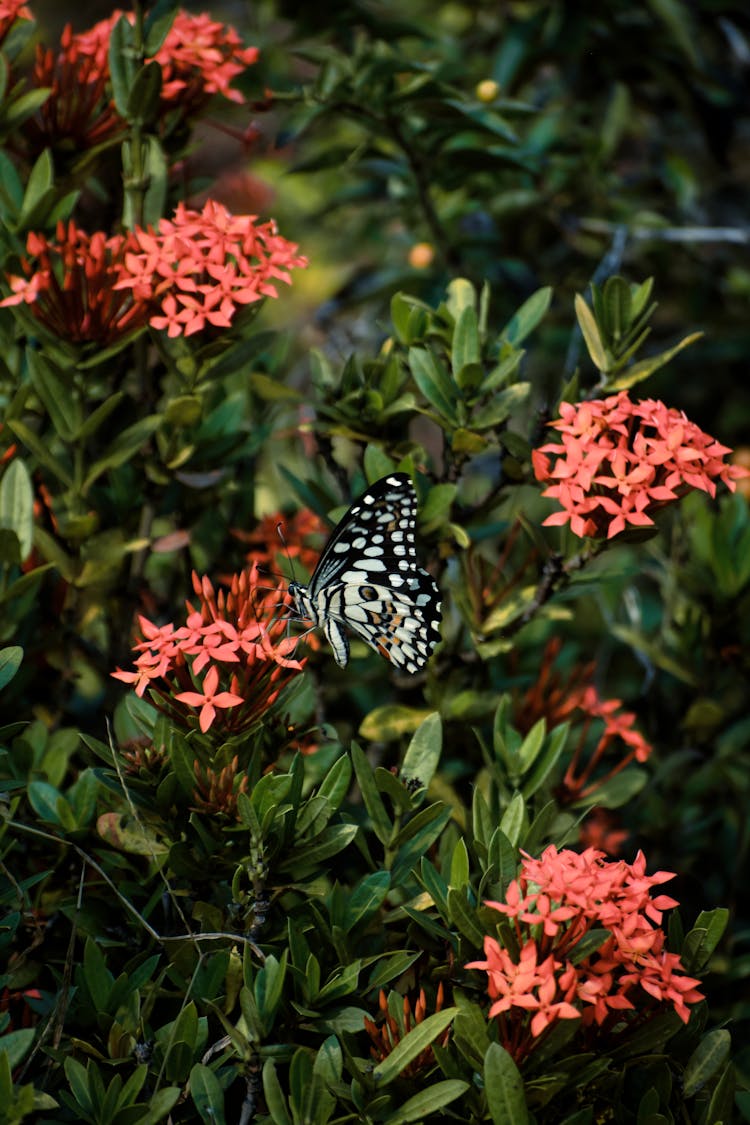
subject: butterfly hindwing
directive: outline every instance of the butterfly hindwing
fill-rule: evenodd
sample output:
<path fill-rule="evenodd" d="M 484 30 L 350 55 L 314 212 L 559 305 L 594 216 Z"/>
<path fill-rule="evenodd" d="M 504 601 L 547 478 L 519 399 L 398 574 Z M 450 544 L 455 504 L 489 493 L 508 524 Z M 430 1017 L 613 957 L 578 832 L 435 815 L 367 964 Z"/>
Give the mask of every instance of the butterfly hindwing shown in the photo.
<path fill-rule="evenodd" d="M 350 654 L 345 629 L 349 629 L 401 670 L 414 673 L 426 663 L 440 637 L 440 595 L 433 578 L 417 564 L 414 537 L 417 503 L 410 477 L 404 473 L 394 473 L 376 482 L 348 511 L 334 531 L 323 552 L 307 589 L 296 584 L 289 585 L 299 612 L 317 624 L 323 626 L 337 662 L 344 667 Z"/>

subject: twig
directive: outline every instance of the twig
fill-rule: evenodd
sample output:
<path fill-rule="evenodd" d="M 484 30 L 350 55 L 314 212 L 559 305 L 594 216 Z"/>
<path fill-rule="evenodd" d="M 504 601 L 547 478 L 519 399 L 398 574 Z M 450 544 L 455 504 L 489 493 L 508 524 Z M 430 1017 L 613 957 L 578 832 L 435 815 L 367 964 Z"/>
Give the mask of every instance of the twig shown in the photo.
<path fill-rule="evenodd" d="M 650 240 L 683 243 L 725 242 L 742 245 L 750 244 L 750 229 L 739 227 L 710 227 L 696 226 L 674 227 L 652 227 L 638 226 L 628 227 L 621 224 L 613 224 L 604 220 L 583 218 L 577 221 L 580 228 L 595 233 L 610 234 L 624 228 L 627 237 L 639 240 Z"/>
<path fill-rule="evenodd" d="M 63 846 L 72 848 L 84 862 L 97 872 L 108 885 L 129 913 L 133 915 L 152 939 L 162 945 L 173 942 L 196 942 L 225 940 L 228 942 L 248 945 L 261 962 L 265 964 L 265 957 L 254 941 L 244 935 L 228 932 L 205 932 L 199 933 L 189 932 L 178 935 L 163 936 L 144 918 L 133 904 L 123 896 L 113 881 L 99 864 L 76 844 L 50 833 L 24 825 L 16 821 L 8 820 L 9 825 L 20 831 Z"/>

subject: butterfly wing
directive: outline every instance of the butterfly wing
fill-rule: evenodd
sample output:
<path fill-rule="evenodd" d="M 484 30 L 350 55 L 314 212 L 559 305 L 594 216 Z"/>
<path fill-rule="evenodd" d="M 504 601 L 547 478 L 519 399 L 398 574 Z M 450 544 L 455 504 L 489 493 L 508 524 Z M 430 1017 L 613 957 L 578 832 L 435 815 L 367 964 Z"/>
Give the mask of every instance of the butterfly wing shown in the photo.
<path fill-rule="evenodd" d="M 417 564 L 414 536 L 417 500 L 410 477 L 404 473 L 394 473 L 378 481 L 352 505 L 334 531 L 318 563 L 306 593 L 316 622 L 322 623 L 338 664 L 345 666 L 350 655 L 345 626 L 399 668 L 415 673 L 424 665 L 439 639 L 440 605 L 439 591 L 432 577 Z"/>

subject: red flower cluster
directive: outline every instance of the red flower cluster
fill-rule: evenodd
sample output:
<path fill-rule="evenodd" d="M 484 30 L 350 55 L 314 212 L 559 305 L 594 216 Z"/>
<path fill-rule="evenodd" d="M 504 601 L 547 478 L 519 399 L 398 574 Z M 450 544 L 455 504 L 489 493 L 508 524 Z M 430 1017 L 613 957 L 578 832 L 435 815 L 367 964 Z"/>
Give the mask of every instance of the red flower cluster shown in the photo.
<path fill-rule="evenodd" d="M 156 329 L 167 328 L 169 336 L 196 334 L 208 325 L 229 328 L 238 306 L 278 295 L 273 280 L 291 281 L 289 269 L 308 264 L 295 245 L 278 235 L 273 221 L 256 225 L 254 216 L 233 216 L 220 204 L 209 200 L 200 213 L 179 204 L 172 221 L 162 219 L 156 232 L 139 229 L 107 238 L 100 231 L 90 236 L 73 224 L 58 224 L 54 241 L 32 231 L 27 237 L 27 256 L 22 259 L 23 276 L 8 275 L 12 295 L 0 302 L 0 307 L 26 303 L 40 322 L 62 339 L 110 344 L 148 323 Z"/>
<path fill-rule="evenodd" d="M 625 1030 L 630 1021 L 670 1004 L 685 1023 L 689 1018 L 688 1006 L 704 998 L 697 988 L 701 981 L 685 975 L 678 955 L 666 951 L 661 912 L 678 904 L 667 895 L 650 896 L 652 888 L 674 877 L 666 871 L 647 876 L 645 858 L 640 851 L 633 864 L 610 860 L 592 847 L 580 854 L 550 845 L 537 860 L 523 852 L 521 875 L 509 885 L 504 901 L 484 903 L 511 919 L 519 952 L 517 959 L 493 937 L 484 937 L 485 961 L 474 961 L 465 966 L 488 972 L 489 1016 L 498 1017 L 501 1042 L 518 1062 L 533 1051 L 544 1031 L 561 1019 L 580 1019 L 588 1035 Z M 574 949 L 588 933 L 604 927 L 609 933 L 596 950 L 576 962 Z"/>
<path fill-rule="evenodd" d="M 176 15 L 162 45 L 154 57 L 162 70 L 161 100 L 164 109 L 177 108 L 185 116 L 201 106 L 215 93 L 237 103 L 243 103 L 245 99 L 241 92 L 231 87 L 231 82 L 258 58 L 258 49 L 254 47 L 243 48 L 235 28 L 214 20 L 206 13 L 197 16 L 181 9 Z M 87 31 L 74 36 L 79 54 L 89 57 L 100 71 L 108 75 L 108 52 L 113 29 L 123 15 L 133 24 L 135 15 L 117 10 Z"/>
<path fill-rule="evenodd" d="M 279 512 L 262 517 L 252 532 L 236 530 L 235 536 L 250 547 L 248 561 L 254 562 L 260 567 L 275 566 L 281 557 L 299 561 L 300 565 L 310 574 L 317 563 L 322 545 L 330 531 L 324 520 L 309 509 L 302 508 L 290 516 Z M 284 538 L 283 543 L 278 534 L 278 527 L 282 529 Z M 317 547 L 308 542 L 319 540 Z"/>
<path fill-rule="evenodd" d="M 746 474 L 740 467 L 726 463 L 723 457 L 731 451 L 703 432 L 681 412 L 656 400 L 632 402 L 625 391 L 605 399 L 574 404 L 563 402 L 560 406 L 560 419 L 549 424 L 562 433 L 562 443 L 549 443 L 532 452 L 532 462 L 537 480 L 551 483 L 542 494 L 557 500 L 563 510 L 546 517 L 544 525 L 560 525 L 570 522 L 572 532 L 580 537 L 614 537 L 630 525 L 638 527 L 653 525 L 652 513 L 665 504 L 677 500 L 694 487 L 715 496 L 717 478 L 734 491 L 736 479 Z"/>
<path fill-rule="evenodd" d="M 118 10 L 88 30 L 74 34 L 70 25 L 64 27 L 58 50 L 38 45 L 32 76 L 35 86 L 50 90 L 48 98 L 28 125 L 26 133 L 34 148 L 41 150 L 45 145 L 58 149 L 66 146 L 77 155 L 125 130 L 126 123 L 113 104 L 110 85 L 109 50 L 113 30 L 124 12 Z M 242 47 L 238 34 L 233 28 L 211 19 L 207 14 L 197 15 L 179 10 L 162 45 L 152 60 L 162 69 L 160 115 L 176 110 L 182 119 L 197 113 L 215 93 L 237 103 L 245 102 L 244 96 L 231 85 L 234 79 L 257 60 L 258 48 Z M 5 10 L 32 18 L 23 4 L 5 2 L 0 7 L 0 37 L 4 23 Z M 131 11 L 124 16 L 132 25 L 135 16 Z"/>
<path fill-rule="evenodd" d="M 291 283 L 289 269 L 307 266 L 307 260 L 296 253 L 297 247 L 279 235 L 274 221 L 256 225 L 255 216 L 234 216 L 221 205 L 209 199 L 200 213 L 178 204 L 173 220 L 162 219 L 157 230 L 136 228 L 132 236 L 134 245 L 125 258 L 125 268 L 115 288 L 132 290 L 135 299 L 158 304 L 163 315 L 152 315 L 150 322 L 154 328 L 167 330 L 169 336 L 192 335 L 208 326 L 228 328 L 239 306 L 279 295 L 273 280 Z"/>
<path fill-rule="evenodd" d="M 0 45 L 4 41 L 16 20 L 20 19 L 33 20 L 33 15 L 24 0 L 0 0 Z"/>
<path fill-rule="evenodd" d="M 58 222 L 55 239 L 49 241 L 44 234 L 29 232 L 26 245 L 27 255 L 21 261 L 23 276 L 8 276 L 12 295 L 0 301 L 0 307 L 26 303 L 38 321 L 58 337 L 75 342 L 93 342 L 106 346 L 146 325 L 151 310 L 147 301 L 137 298 L 130 292 L 116 289 L 116 284 L 123 275 L 128 236 L 117 235 L 107 238 L 99 231 L 90 236 L 71 221 L 66 225 Z"/>
<path fill-rule="evenodd" d="M 640 763 L 648 761 L 653 747 L 635 727 L 636 713 L 624 710 L 621 699 L 603 699 L 592 682 L 594 663 L 576 666 L 565 680 L 553 667 L 562 645 L 560 638 L 552 638 L 546 645 L 537 679 L 516 705 L 514 715 L 519 730 L 527 731 L 543 716 L 549 730 L 564 722 L 571 722 L 576 736 L 576 745 L 562 781 L 558 797 L 564 805 L 591 796 L 596 790 L 622 771 L 635 760 Z M 592 751 L 590 735 L 593 727 L 596 743 Z M 613 765 L 604 773 L 605 762 L 614 760 Z"/>
<path fill-rule="evenodd" d="M 108 89 L 109 69 L 105 53 L 103 62 L 85 52 L 80 36 L 74 35 L 68 24 L 62 32 L 59 51 L 37 45 L 32 77 L 35 87 L 49 89 L 49 96 L 25 127 L 25 138 L 36 152 L 46 146 L 59 150 L 65 148 L 77 156 L 112 137 L 124 132 L 127 126 L 116 110 Z"/>
<path fill-rule="evenodd" d="M 393 1010 L 384 991 L 381 987 L 378 1002 L 382 1023 L 378 1024 L 365 1015 L 364 1020 L 365 1029 L 371 1040 L 370 1053 L 376 1064 L 386 1059 L 410 1031 L 425 1020 L 427 1012 L 427 1004 L 424 989 L 420 989 L 412 1010 L 412 1002 L 408 995 L 402 997 L 392 992 Z M 432 1046 L 428 1046 L 399 1072 L 404 1078 L 414 1078 L 436 1061 Z M 434 1013 L 440 1012 L 443 1006 L 444 994 L 443 983 L 439 982 L 437 990 Z M 438 1037 L 439 1046 L 445 1047 L 450 1037 L 450 1027 Z"/>
<path fill-rule="evenodd" d="M 177 628 L 172 622 L 160 627 L 140 615 L 141 637 L 134 646 L 136 671 L 117 670 L 112 676 L 135 687 L 136 694 L 142 696 L 148 686 L 155 705 L 206 733 L 216 721 L 223 736 L 246 732 L 260 721 L 288 682 L 305 664 L 292 658 L 298 639 L 286 635 L 285 624 L 276 611 L 284 591 L 258 587 L 255 566 L 233 577 L 229 593 L 215 593 L 210 581 L 194 574 L 193 583 L 200 605 L 189 604 L 186 624 Z"/>

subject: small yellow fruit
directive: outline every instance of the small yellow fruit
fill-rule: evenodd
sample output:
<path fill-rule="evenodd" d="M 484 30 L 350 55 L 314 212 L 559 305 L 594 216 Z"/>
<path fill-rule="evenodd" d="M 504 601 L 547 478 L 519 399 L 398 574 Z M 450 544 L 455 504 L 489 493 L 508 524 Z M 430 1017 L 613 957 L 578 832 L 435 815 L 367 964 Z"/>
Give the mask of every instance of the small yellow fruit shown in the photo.
<path fill-rule="evenodd" d="M 435 250 L 431 243 L 425 242 L 421 242 L 412 246 L 408 255 L 408 261 L 410 266 L 415 269 L 427 269 L 432 263 L 435 256 Z"/>
<path fill-rule="evenodd" d="M 499 84 L 495 81 L 490 79 L 486 79 L 479 82 L 475 89 L 475 95 L 479 101 L 487 103 L 494 101 L 500 91 Z"/>

